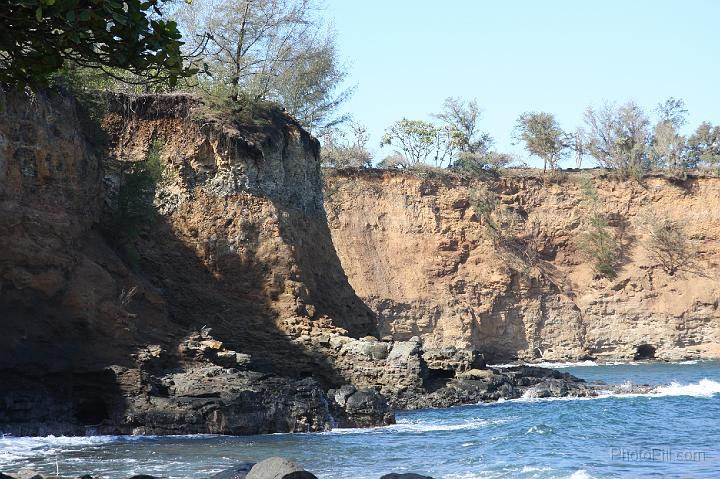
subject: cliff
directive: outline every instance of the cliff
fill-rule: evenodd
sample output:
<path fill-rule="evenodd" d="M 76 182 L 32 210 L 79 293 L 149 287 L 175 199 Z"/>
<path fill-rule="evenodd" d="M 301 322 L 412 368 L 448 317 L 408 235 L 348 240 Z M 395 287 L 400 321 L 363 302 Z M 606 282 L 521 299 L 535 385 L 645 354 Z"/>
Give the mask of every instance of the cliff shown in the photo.
<path fill-rule="evenodd" d="M 527 359 L 564 360 L 590 357 L 609 360 L 654 356 L 663 359 L 720 357 L 720 241 L 720 177 L 691 177 L 683 181 L 657 176 L 637 180 L 621 179 L 600 171 L 574 172 L 550 180 L 539 173 L 509 173 L 475 180 L 448 174 L 369 170 L 339 170 L 326 172 L 325 203 L 335 247 L 353 288 L 378 316 L 380 334 L 402 339 L 418 335 L 428 347 L 454 346 L 481 350 L 489 360 Z M 648 233 L 642 222 L 649 214 L 674 220 L 684 228 L 692 255 L 680 272 L 670 275 L 648 254 Z M 619 239 L 622 251 L 616 278 L 609 279 L 597 276 L 580 243 L 594 209 L 608 219 L 610 233 Z M 474 196 L 485 190 L 497 201 L 492 216 L 515 247 L 507 247 L 493 235 Z M 590 202 L 586 189 L 592 189 L 598 198 Z"/>
<path fill-rule="evenodd" d="M 592 396 L 596 389 L 571 376 L 539 368 L 488 369 L 484 360 L 597 357 L 713 357 L 718 355 L 718 179 L 694 177 L 682 182 L 653 177 L 636 184 L 599 174 L 589 177 L 599 197 L 591 206 L 581 191 L 588 185 L 572 176 L 555 183 L 534 175 L 511 175 L 479 181 L 444 175 L 368 170 L 334 172 L 322 180 L 317 141 L 281 110 L 237 105 L 234 110 L 219 109 L 188 95 L 105 96 L 96 98 L 94 120 L 69 95 L 0 91 L 0 361 L 0 432 L 15 434 L 239 434 L 326 430 L 334 424 L 351 427 L 388 424 L 394 420 L 389 408 L 437 407 L 523 396 Z M 650 209 L 685 222 L 693 247 L 692 264 L 669 276 L 649 259 L 638 220 Z M 601 208 L 625 248 L 619 273 L 612 281 L 595 277 L 576 244 L 591 210 Z M 154 157 L 162 171 L 148 192 L 136 193 L 130 213 L 144 212 L 130 235 L 126 224 L 118 220 L 135 167 L 146 164 Z M 494 204 L 492 213 L 477 200 L 481 189 Z"/>
<path fill-rule="evenodd" d="M 88 429 L 110 433 L 218 432 L 235 434 L 326 429 L 332 423 L 324 390 L 345 383 L 331 363 L 292 339 L 313 328 L 338 335 L 361 336 L 375 331 L 374 316 L 350 288 L 333 248 L 323 208 L 317 141 L 280 110 L 262 109 L 248 122 L 235 121 L 233 111 L 219 118 L 201 101 L 185 95 L 106 97 L 98 103 L 99 123 L 90 120 L 68 95 L 0 91 L 0 315 L 4 332 L 0 341 L 0 381 L 3 385 L 0 415 L 3 432 L 26 434 L 78 434 Z M 164 174 L 155 191 L 156 218 L 141 225 L 129 244 L 119 245 L 113 218 L 121 178 L 130 163 L 145 160 L 151 145 L 159 142 Z"/>

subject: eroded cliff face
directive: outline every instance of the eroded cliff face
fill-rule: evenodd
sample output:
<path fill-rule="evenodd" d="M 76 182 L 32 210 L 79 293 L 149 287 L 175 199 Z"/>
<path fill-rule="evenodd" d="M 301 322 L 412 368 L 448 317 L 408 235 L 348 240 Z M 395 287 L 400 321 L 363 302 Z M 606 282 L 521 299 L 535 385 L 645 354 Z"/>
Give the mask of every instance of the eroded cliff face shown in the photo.
<path fill-rule="evenodd" d="M 310 332 L 359 337 L 375 330 L 374 316 L 349 286 L 333 247 L 323 208 L 317 142 L 284 113 L 268 111 L 246 123 L 234 122 L 231 113 L 218 120 L 200 101 L 187 96 L 107 97 L 100 129 L 88 120 L 70 97 L 58 95 L 0 92 L 0 318 L 4 333 L 0 340 L 0 423 L 2 432 L 18 434 L 81 434 L 89 430 L 108 433 L 210 432 L 236 434 L 327 429 L 332 420 L 325 389 L 346 383 L 329 359 L 310 350 L 297 337 Z M 111 215 L 124 163 L 144 160 L 154 141 L 162 142 L 161 158 L 166 170 L 154 197 L 158 220 L 142 225 L 131 246 L 138 258 L 132 262 L 114 242 Z"/>
<path fill-rule="evenodd" d="M 104 118 L 103 125 L 110 135 L 114 164 L 145 159 L 149 148 L 157 139 L 163 144 L 159 154 L 167 170 L 155 197 L 162 221 L 136 245 L 143 259 L 139 266 L 143 275 L 163 293 L 173 320 L 186 325 L 207 325 L 234 349 L 252 354 L 259 367 L 284 372 L 315 374 L 316 364 L 303 364 L 303 355 L 288 355 L 288 339 L 313 326 L 344 331 L 355 337 L 375 332 L 375 317 L 350 288 L 333 247 L 323 207 L 317 142 L 289 117 L 276 111 L 254 119 L 255 125 L 239 125 L 212 117 L 203 106 L 187 97 L 143 97 L 123 104 Z"/>
<path fill-rule="evenodd" d="M 557 360 L 591 357 L 602 359 L 632 359 L 637 355 L 667 359 L 720 357 L 720 178 L 690 178 L 682 182 L 651 176 L 641 182 L 617 179 L 598 172 L 573 173 L 558 181 L 545 181 L 541 175 L 510 175 L 482 181 L 443 176 L 372 170 L 358 171 L 340 170 L 326 173 L 325 203 L 333 240 L 344 269 L 354 289 L 377 314 L 381 335 L 390 334 L 398 340 L 420 335 L 426 347 L 450 346 L 476 348 L 495 361 L 517 358 Z M 650 214 L 679 221 L 684 227 L 694 252 L 693 264 L 670 276 L 647 254 L 647 233 L 640 220 Z M 621 240 L 623 252 L 617 277 L 611 280 L 595 277 L 590 261 L 578 245 L 594 207 L 609 219 L 610 229 Z M 514 221 L 512 234 L 521 244 L 531 236 L 538 257 L 530 262 L 526 256 L 494 241 L 473 197 L 479 189 L 487 189 L 497 200 L 496 212 L 509 212 Z M 593 205 L 583 191 L 589 180 L 598 197 Z"/>

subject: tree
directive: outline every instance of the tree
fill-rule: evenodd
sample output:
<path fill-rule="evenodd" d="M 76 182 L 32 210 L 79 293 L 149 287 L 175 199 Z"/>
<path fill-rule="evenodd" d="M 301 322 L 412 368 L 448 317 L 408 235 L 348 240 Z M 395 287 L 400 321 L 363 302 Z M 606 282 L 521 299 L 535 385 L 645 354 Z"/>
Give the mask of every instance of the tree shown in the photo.
<path fill-rule="evenodd" d="M 659 118 L 653 130 L 650 152 L 650 160 L 653 167 L 660 168 L 667 168 L 677 171 L 686 171 L 686 138 L 679 134 L 679 129 L 685 124 L 687 111 L 684 107 L 684 100 L 671 98 L 660 104 L 656 108 Z"/>
<path fill-rule="evenodd" d="M 492 142 L 492 138 L 489 134 L 479 131 L 478 124 L 481 115 L 481 111 L 476 100 L 471 100 L 466 102 L 461 99 L 452 97 L 448 97 L 444 102 L 442 111 L 434 116 L 440 120 L 450 133 L 451 142 L 458 152 L 477 154 L 487 152 Z"/>
<path fill-rule="evenodd" d="M 685 124 L 688 111 L 685 107 L 684 101 L 681 99 L 677 99 L 671 97 L 663 103 L 658 104 L 656 110 L 659 117 L 659 123 L 668 123 L 673 125 L 677 128 L 679 128 Z"/>
<path fill-rule="evenodd" d="M 481 111 L 476 100 L 464 101 L 458 98 L 449 97 L 444 102 L 442 111 L 433 116 L 441 121 L 448 134 L 454 160 L 453 166 L 474 172 L 480 172 L 480 170 L 493 169 L 502 166 L 510 161 L 509 156 L 500 153 L 490 152 L 493 140 L 489 134 L 479 131 L 478 124 L 481 115 Z"/>
<path fill-rule="evenodd" d="M 194 74 L 196 70 L 186 67 L 181 52 L 181 35 L 175 22 L 162 19 L 164 0 L 116 0 L 94 1 L 64 0 L 5 0 L 0 15 L 0 81 L 20 85 L 41 85 L 47 82 L 49 75 L 59 70 L 66 64 L 101 69 L 111 76 L 118 70 L 136 75 L 139 82 L 166 82 L 173 86 L 179 78 Z"/>
<path fill-rule="evenodd" d="M 582 127 L 578 127 L 575 131 L 571 140 L 571 149 L 575 154 L 576 168 L 581 169 L 583 156 L 587 154 L 587 147 L 585 143 L 585 139 L 586 135 L 585 131 Z"/>
<path fill-rule="evenodd" d="M 542 112 L 526 112 L 518 118 L 516 126 L 516 136 L 525 143 L 525 149 L 531 154 L 543 159 L 544 161 L 544 171 L 547 170 L 548 164 L 553 171 L 557 168 L 558 163 L 566 154 L 570 145 L 570 141 L 568 136 L 560 127 L 553 114 Z"/>
<path fill-rule="evenodd" d="M 648 162 L 647 147 L 649 139 L 649 121 L 642 109 L 633 102 L 628 102 L 616 108 L 609 103 L 598 109 L 588 107 L 585 113 L 585 122 L 588 128 L 585 144 L 588 152 L 597 162 L 602 167 L 616 169 L 625 174 L 640 174 L 648 168 Z"/>
<path fill-rule="evenodd" d="M 354 123 L 350 125 L 350 132 L 352 137 L 349 141 L 345 132 L 337 128 L 329 128 L 325 130 L 322 139 L 321 158 L 323 165 L 337 168 L 354 167 L 359 168 L 370 167 L 372 163 L 372 155 L 367 148 L 369 137 L 366 128 L 361 125 Z"/>
<path fill-rule="evenodd" d="M 156 221 L 158 214 L 153 203 L 158 186 L 161 186 L 166 178 L 165 166 L 161 158 L 163 144 L 161 140 L 154 140 L 150 147 L 145 160 L 133 162 L 123 162 L 121 172 L 120 181 L 112 210 L 111 220 L 109 226 L 108 237 L 133 265 L 137 263 L 140 258 L 134 244 L 143 228 L 151 225 Z"/>
<path fill-rule="evenodd" d="M 685 137 L 679 134 L 676 126 L 672 123 L 668 121 L 661 121 L 654 126 L 650 152 L 650 159 L 652 166 L 659 168 L 667 168 L 677 171 L 684 171 L 687 165 L 686 160 L 686 141 Z"/>
<path fill-rule="evenodd" d="M 377 165 L 378 168 L 386 169 L 401 168 L 407 168 L 411 166 L 403 155 L 398 152 L 394 152 L 381 160 Z"/>
<path fill-rule="evenodd" d="M 593 269 L 597 275 L 609 278 L 614 278 L 617 273 L 617 269 L 620 257 L 620 245 L 617 239 L 609 227 L 606 217 L 596 211 L 591 213 L 586 229 L 583 234 L 580 245 L 592 263 Z"/>
<path fill-rule="evenodd" d="M 431 123 L 420 120 L 414 120 L 402 119 L 387 128 L 379 146 L 393 145 L 401 149 L 395 152 L 404 157 L 404 161 L 397 166 L 410 167 L 423 163 L 432 164 L 437 167 L 442 167 L 446 159 L 451 156 L 453 147 L 451 139 L 451 131 L 445 127 L 437 127 Z"/>
<path fill-rule="evenodd" d="M 338 120 L 331 115 L 350 94 L 352 90 L 336 91 L 347 74 L 339 61 L 332 33 L 321 21 L 318 12 L 319 8 L 315 0 L 204 0 L 193 2 L 179 9 L 177 14 L 182 28 L 192 39 L 191 49 L 206 44 L 202 58 L 206 68 L 199 76 L 200 86 L 215 95 L 236 101 L 246 97 L 251 100 L 273 100 L 282 104 L 308 128 L 321 128 Z"/>
<path fill-rule="evenodd" d="M 309 45 L 309 50 L 293 62 L 282 65 L 273 81 L 275 87 L 267 95 L 282 105 L 289 113 L 311 131 L 333 127 L 348 120 L 348 115 L 335 115 L 336 110 L 352 95 L 353 89 L 337 91 L 337 87 L 346 77 L 347 71 L 339 64 L 333 35 L 329 34 L 319 45 Z"/>
<path fill-rule="evenodd" d="M 707 166 L 716 167 L 720 166 L 720 126 L 714 126 L 707 122 L 703 122 L 697 129 L 694 134 L 689 137 L 687 141 L 688 151 L 687 155 L 689 167 L 694 167 Z"/>

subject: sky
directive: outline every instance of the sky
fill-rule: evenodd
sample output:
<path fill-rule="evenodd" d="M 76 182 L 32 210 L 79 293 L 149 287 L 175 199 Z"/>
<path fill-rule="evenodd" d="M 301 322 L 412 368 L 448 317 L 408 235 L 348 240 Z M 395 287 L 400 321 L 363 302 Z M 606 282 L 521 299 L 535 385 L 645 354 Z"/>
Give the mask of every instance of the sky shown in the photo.
<path fill-rule="evenodd" d="M 328 0 L 325 14 L 335 27 L 340 55 L 349 67 L 347 86 L 357 86 L 354 95 L 345 105 L 345 110 L 369 129 L 371 146 L 380 160 L 392 151 L 378 147 L 384 129 L 401 118 L 430 120 L 430 114 L 441 110 L 444 98 L 451 96 L 477 100 L 483 111 L 480 127 L 494 137 L 497 150 L 517 154 L 534 167 L 542 163 L 529 157 L 511 136 L 517 117 L 528 110 L 553 112 L 563 128 L 572 131 L 583 123 L 583 113 L 588 105 L 600 106 L 607 101 L 618 103 L 633 99 L 650 114 L 667 97 L 683 98 L 689 112 L 687 134 L 703 121 L 720 123 L 720 0 L 598 0 L 594 1 L 564 0 L 451 0 L 439 1 L 415 0 Z M 575 166 L 572 157 L 562 166 Z"/>

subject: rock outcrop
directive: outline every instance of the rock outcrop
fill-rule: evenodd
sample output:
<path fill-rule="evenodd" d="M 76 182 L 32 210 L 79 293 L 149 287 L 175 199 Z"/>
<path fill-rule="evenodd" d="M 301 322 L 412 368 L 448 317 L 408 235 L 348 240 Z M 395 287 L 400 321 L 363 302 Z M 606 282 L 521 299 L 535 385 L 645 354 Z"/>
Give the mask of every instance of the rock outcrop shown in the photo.
<path fill-rule="evenodd" d="M 573 360 L 591 357 L 608 360 L 707 358 L 720 357 L 720 178 L 691 176 L 684 180 L 656 176 L 637 180 L 619 178 L 600 171 L 566 173 L 550 181 L 537 173 L 508 173 L 501 176 L 473 179 L 444 174 L 373 170 L 339 170 L 326 173 L 325 204 L 335 247 L 352 286 L 377 315 L 381 335 L 390 335 L 400 341 L 418 335 L 427 348 L 453 347 L 480 350 L 490 362 L 514 359 Z M 641 222 L 649 213 L 682 223 L 691 243 L 693 264 L 670 276 L 647 254 L 647 233 Z M 593 207 L 608 219 L 611 233 L 621 240 L 623 254 L 616 279 L 597 278 L 579 244 Z M 493 216 L 512 245 L 499 244 L 475 199 L 479 192 L 488 192 L 497 204 Z M 597 193 L 597 200 L 590 201 L 585 192 L 588 186 Z"/>

